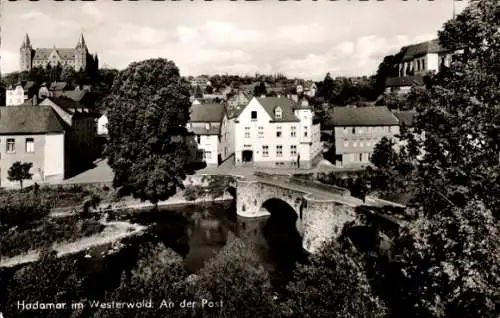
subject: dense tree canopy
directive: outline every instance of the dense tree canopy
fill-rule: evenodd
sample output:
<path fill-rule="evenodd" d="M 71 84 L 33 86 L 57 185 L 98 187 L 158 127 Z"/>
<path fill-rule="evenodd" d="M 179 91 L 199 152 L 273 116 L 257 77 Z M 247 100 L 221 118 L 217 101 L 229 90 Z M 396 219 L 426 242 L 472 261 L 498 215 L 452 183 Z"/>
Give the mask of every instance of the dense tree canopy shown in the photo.
<path fill-rule="evenodd" d="M 190 157 L 190 147 L 186 127 L 189 117 L 190 104 L 188 84 L 181 79 L 178 69 L 173 62 L 163 59 L 151 59 L 130 64 L 128 68 L 119 73 L 113 85 L 110 95 L 105 99 L 104 104 L 108 111 L 108 119 L 109 141 L 107 145 L 106 152 L 111 167 L 115 173 L 114 185 L 122 188 L 123 193 L 130 193 L 143 200 L 149 200 L 154 203 L 168 198 L 176 193 L 176 188 L 182 184 Z"/>

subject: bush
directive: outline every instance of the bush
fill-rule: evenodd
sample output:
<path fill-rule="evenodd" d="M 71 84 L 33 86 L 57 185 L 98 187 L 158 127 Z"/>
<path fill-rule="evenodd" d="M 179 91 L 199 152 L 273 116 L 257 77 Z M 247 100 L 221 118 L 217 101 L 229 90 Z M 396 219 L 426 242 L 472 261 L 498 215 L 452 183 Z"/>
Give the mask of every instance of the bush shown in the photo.
<path fill-rule="evenodd" d="M 0 195 L 0 227 L 4 229 L 15 226 L 20 226 L 28 224 L 34 221 L 39 220 L 47 216 L 50 212 L 49 205 L 31 193 L 23 193 L 16 191 L 12 192 L 5 192 Z"/>

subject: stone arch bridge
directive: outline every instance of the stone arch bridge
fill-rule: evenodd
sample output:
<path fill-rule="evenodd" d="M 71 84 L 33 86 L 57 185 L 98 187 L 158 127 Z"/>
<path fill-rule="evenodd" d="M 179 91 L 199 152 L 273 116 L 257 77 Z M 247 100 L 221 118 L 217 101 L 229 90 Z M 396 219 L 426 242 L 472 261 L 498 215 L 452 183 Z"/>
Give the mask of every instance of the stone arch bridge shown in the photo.
<path fill-rule="evenodd" d="M 317 182 L 299 179 L 281 175 L 272 175 L 260 173 L 256 173 L 252 176 L 246 177 L 238 177 L 236 183 L 236 199 L 237 215 L 243 218 L 257 218 L 271 215 L 268 210 L 263 207 L 267 201 L 277 199 L 285 202 L 297 213 L 296 226 L 303 239 L 303 248 L 309 252 L 314 253 L 326 241 L 334 237 L 338 237 L 346 223 L 358 220 L 358 207 L 380 207 L 397 204 L 369 197 L 365 201 L 352 197 L 347 189 L 327 185 Z"/>

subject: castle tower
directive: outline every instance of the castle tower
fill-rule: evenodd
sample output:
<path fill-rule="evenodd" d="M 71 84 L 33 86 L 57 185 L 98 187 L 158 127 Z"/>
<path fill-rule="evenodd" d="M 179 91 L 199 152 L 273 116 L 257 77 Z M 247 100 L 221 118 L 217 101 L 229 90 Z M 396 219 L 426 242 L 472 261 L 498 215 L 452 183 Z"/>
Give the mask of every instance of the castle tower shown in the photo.
<path fill-rule="evenodd" d="M 76 71 L 83 70 L 86 68 L 87 64 L 87 60 L 88 50 L 82 33 L 81 36 L 75 48 L 75 69 Z"/>
<path fill-rule="evenodd" d="M 26 36 L 20 49 L 20 61 L 21 71 L 27 71 L 31 70 L 32 64 L 32 56 L 33 50 L 28 34 L 26 34 Z"/>

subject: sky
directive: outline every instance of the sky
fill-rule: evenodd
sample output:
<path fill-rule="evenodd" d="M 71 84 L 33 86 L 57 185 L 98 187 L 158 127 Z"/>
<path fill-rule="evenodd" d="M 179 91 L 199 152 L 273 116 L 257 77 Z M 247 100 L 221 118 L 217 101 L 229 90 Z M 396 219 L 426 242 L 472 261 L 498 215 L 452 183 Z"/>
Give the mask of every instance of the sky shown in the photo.
<path fill-rule="evenodd" d="M 453 0 L 390 0 L 380 1 L 342 0 L 332 1 L 324 0 L 280 1 L 276 0 L 242 1 L 217 0 L 211 1 L 189 0 L 155 2 L 147 0 L 134 2 L 101 0 L 93 2 L 73 1 L 60 2 L 46 0 L 37 2 L 19 1 L 15 2 L 1 1 L 1 28 L 0 67 L 3 74 L 19 70 L 19 49 L 27 32 L 35 49 L 45 47 L 74 48 L 82 32 L 91 54 L 98 53 L 101 67 L 125 68 L 131 62 L 160 57 L 173 60 L 179 68 L 182 75 L 219 74 L 232 74 L 245 75 L 282 73 L 288 76 L 316 80 L 322 79 L 328 71 L 334 76 L 358 76 L 374 74 L 384 56 L 397 53 L 402 46 L 435 38 L 439 29 L 453 15 Z M 455 6 L 457 13 L 466 6 L 465 1 L 458 1 Z"/>

